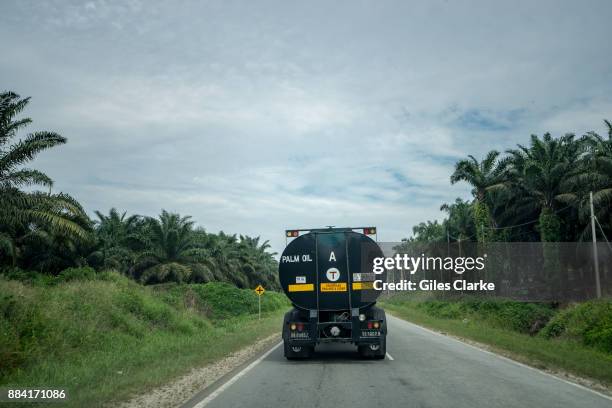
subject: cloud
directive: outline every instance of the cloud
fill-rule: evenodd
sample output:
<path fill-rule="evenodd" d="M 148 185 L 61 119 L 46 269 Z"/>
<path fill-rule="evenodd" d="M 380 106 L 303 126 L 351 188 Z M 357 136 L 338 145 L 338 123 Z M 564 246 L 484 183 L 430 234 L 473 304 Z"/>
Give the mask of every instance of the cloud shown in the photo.
<path fill-rule="evenodd" d="M 517 128 L 518 122 L 525 113 L 525 109 L 518 109 L 502 112 L 493 112 L 486 110 L 470 109 L 461 113 L 453 122 L 454 125 L 469 130 L 498 131 L 505 131 Z"/>
<path fill-rule="evenodd" d="M 376 6 L 355 2 L 313 3 L 185 2 L 178 6 L 162 2 L 100 1 L 83 2 L 1 2 L 0 15 L 7 16 L 0 29 L 4 52 L 0 72 L 6 87 L 33 98 L 27 114 L 35 120 L 32 129 L 51 129 L 69 138 L 69 144 L 41 155 L 34 164 L 56 179 L 56 188 L 76 196 L 89 211 L 114 207 L 153 216 L 163 208 L 188 214 L 209 230 L 263 235 L 279 252 L 284 245 L 284 228 L 332 225 L 377 225 L 381 240 L 398 240 L 410 234 L 412 225 L 424 220 L 440 218 L 439 204 L 470 195 L 469 186 L 448 184 L 454 163 L 469 153 L 481 158 L 490 149 L 504 150 L 527 141 L 529 133 L 603 131 L 602 119 L 610 115 L 612 104 L 612 55 L 605 53 L 612 30 L 606 19 L 612 7 L 608 1 L 589 4 L 551 2 L 504 4 L 477 2 L 469 5 L 440 1 L 416 3 L 388 1 Z"/>

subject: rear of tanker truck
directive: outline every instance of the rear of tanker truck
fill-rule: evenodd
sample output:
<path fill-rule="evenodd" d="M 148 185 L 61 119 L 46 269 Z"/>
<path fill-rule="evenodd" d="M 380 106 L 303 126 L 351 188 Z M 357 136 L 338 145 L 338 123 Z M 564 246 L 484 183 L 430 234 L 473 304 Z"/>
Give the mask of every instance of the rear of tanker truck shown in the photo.
<path fill-rule="evenodd" d="M 355 228 L 333 228 L 286 231 L 288 243 L 279 260 L 279 277 L 282 288 L 294 307 L 284 317 L 282 332 L 284 347 L 284 354 L 287 359 L 309 358 L 317 345 L 328 343 L 350 343 L 356 345 L 359 353 L 365 358 L 384 359 L 386 352 L 386 342 L 387 328 L 385 311 L 375 305 L 380 292 L 374 289 L 373 280 L 386 278 L 384 274 L 374 275 L 372 266 L 375 258 L 383 256 L 381 248 L 369 235 L 376 235 L 375 227 Z"/>

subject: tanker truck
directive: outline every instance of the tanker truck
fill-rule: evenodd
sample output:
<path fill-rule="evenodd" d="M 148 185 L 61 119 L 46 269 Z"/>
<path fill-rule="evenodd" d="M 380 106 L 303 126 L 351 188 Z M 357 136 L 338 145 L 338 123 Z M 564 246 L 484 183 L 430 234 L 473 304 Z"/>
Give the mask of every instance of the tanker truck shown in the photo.
<path fill-rule="evenodd" d="M 376 235 L 376 227 L 345 228 L 329 228 L 287 230 L 286 235 L 288 242 L 279 260 L 279 278 L 282 288 L 294 307 L 284 317 L 282 332 L 284 347 L 284 356 L 288 359 L 310 358 L 316 346 L 325 343 L 349 343 L 357 346 L 358 353 L 365 358 L 384 359 L 386 354 L 387 321 L 384 310 L 375 306 L 380 291 L 374 289 L 373 282 L 376 278 L 385 281 L 385 274 L 374 275 L 372 267 L 374 258 L 383 256 L 381 248 L 369 235 Z"/>

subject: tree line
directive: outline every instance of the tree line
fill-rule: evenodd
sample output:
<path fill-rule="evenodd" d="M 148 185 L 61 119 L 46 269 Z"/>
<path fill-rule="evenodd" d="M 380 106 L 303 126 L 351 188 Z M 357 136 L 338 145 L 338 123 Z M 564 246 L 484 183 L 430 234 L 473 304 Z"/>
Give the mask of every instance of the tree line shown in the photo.
<path fill-rule="evenodd" d="M 277 276 L 277 263 L 267 241 L 261 242 L 259 237 L 229 235 L 222 232 L 213 234 L 197 227 L 190 216 L 183 216 L 163 210 L 158 217 L 129 215 L 114 208 L 106 214 L 96 211 L 94 220 L 90 218 L 76 199 L 66 193 L 52 193 L 53 180 L 42 172 L 26 166 L 40 153 L 67 142 L 66 138 L 54 132 L 42 131 L 30 133 L 20 140 L 17 133 L 32 122 L 30 118 L 17 118 L 30 101 L 13 92 L 2 92 L 0 96 L 0 272 L 8 274 L 23 271 L 55 275 L 68 268 L 79 267 L 91 267 L 97 270 L 115 269 L 145 284 L 169 282 L 196 282 L 223 281 L 232 283 L 239 287 L 253 287 L 260 283 L 271 289 L 279 288 Z"/>
<path fill-rule="evenodd" d="M 457 162 L 450 178 L 450 184 L 465 182 L 472 187 L 472 197 L 468 199 L 457 198 L 454 202 L 444 204 L 439 208 L 446 213 L 443 220 L 422 222 L 413 227 L 413 237 L 408 241 L 427 242 L 464 241 L 491 242 L 572 242 L 590 240 L 592 236 L 590 222 L 590 194 L 593 194 L 594 213 L 597 221 L 597 238 L 601 240 L 612 237 L 612 122 L 604 120 L 608 135 L 602 136 L 594 132 L 589 132 L 579 137 L 570 133 L 555 138 L 548 132 L 541 137 L 532 134 L 528 145 L 519 145 L 502 153 L 492 150 L 480 161 L 471 155 Z"/>

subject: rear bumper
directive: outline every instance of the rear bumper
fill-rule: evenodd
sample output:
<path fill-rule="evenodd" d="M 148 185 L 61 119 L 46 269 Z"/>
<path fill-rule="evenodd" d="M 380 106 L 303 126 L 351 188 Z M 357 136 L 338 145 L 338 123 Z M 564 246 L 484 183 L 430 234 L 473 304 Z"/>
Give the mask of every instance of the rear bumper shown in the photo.
<path fill-rule="evenodd" d="M 326 343 L 349 343 L 357 345 L 383 344 L 387 334 L 386 318 L 383 309 L 374 308 L 369 310 L 367 321 L 359 321 L 359 310 L 355 310 L 350 319 L 342 321 L 319 321 L 318 312 L 313 310 L 306 316 L 295 309 L 289 312 L 285 316 L 283 328 L 283 339 L 286 344 L 293 346 L 313 346 Z M 380 327 L 373 328 L 369 323 L 379 321 Z M 290 329 L 295 325 L 297 328 Z"/>
<path fill-rule="evenodd" d="M 323 323 L 313 330 L 310 327 L 306 326 L 302 332 L 295 333 L 293 335 L 289 332 L 284 333 L 283 339 L 287 343 L 294 346 L 310 346 L 318 344 L 333 343 L 351 343 L 356 345 L 369 344 L 379 344 L 386 334 L 381 331 L 377 332 L 378 336 L 370 330 L 364 330 L 360 327 L 356 328 L 358 336 L 352 336 L 353 330 L 348 322 L 348 327 L 344 324 L 347 336 L 340 337 L 324 336 L 319 334 L 324 333 L 324 329 L 331 325 L 328 323 Z M 310 334 L 318 332 L 319 336 L 313 337 Z M 361 334 L 367 334 L 368 335 L 358 335 Z"/>
<path fill-rule="evenodd" d="M 361 337 L 357 340 L 350 338 L 329 338 L 307 339 L 285 339 L 285 342 L 292 346 L 314 346 L 319 344 L 340 343 L 360 345 L 376 344 L 380 344 L 382 340 L 383 336 L 379 337 Z"/>

